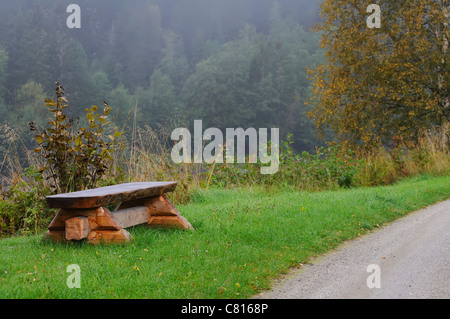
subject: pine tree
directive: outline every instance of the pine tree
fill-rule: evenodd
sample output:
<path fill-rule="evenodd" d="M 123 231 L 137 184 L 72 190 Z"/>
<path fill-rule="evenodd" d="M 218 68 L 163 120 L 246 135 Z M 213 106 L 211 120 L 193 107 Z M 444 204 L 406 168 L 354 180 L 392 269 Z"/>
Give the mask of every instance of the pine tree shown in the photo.
<path fill-rule="evenodd" d="M 7 89 L 6 87 L 7 73 L 8 60 L 9 60 L 8 52 L 4 49 L 0 47 L 0 99 L 5 97 Z"/>
<path fill-rule="evenodd" d="M 158 125 L 164 124 L 172 118 L 175 118 L 181 111 L 179 103 L 175 92 L 175 88 L 169 76 L 164 74 L 160 70 L 156 70 L 152 75 L 150 79 L 150 85 L 148 89 L 140 93 L 138 107 L 139 120 L 138 123 L 142 125 L 146 124 L 155 127 Z"/>

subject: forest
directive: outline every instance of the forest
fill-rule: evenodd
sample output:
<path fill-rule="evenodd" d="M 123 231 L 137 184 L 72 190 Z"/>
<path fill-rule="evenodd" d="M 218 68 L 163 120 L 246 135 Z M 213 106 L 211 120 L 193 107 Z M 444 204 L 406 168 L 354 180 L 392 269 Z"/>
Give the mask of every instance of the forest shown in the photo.
<path fill-rule="evenodd" d="M 401 179 L 423 175 L 448 175 L 450 167 L 450 88 L 448 54 L 449 24 L 449 3 L 442 0 L 378 0 L 381 19 L 378 27 L 370 27 L 370 3 L 354 0 L 136 0 L 129 2 L 114 0 L 34 0 L 0 1 L 0 237 L 21 232 L 39 232 L 54 215 L 45 202 L 45 196 L 122 183 L 145 181 L 177 181 L 179 185 L 171 198 L 176 204 L 186 204 L 198 197 L 197 190 L 258 187 L 268 193 L 283 190 L 319 191 L 393 184 Z M 177 148 L 171 135 L 177 127 L 193 131 L 195 121 L 202 121 L 202 128 L 256 130 L 279 131 L 279 145 L 270 145 L 270 156 L 278 157 L 276 174 L 260 174 L 267 162 L 250 160 L 250 156 L 236 164 L 235 160 L 177 164 L 171 151 Z M 79 20 L 75 28 L 70 25 L 72 4 L 79 8 Z M 232 149 L 218 143 L 219 153 Z M 266 140 L 260 148 L 260 153 L 272 143 Z"/>
<path fill-rule="evenodd" d="M 56 80 L 65 86 L 72 116 L 81 118 L 85 109 L 106 101 L 112 109 L 113 124 L 126 133 L 138 126 L 168 129 L 189 126 L 196 120 L 203 120 L 205 127 L 279 128 L 283 139 L 291 132 L 295 150 L 311 151 L 319 144 L 313 122 L 305 115 L 309 110 L 305 104 L 311 92 L 311 84 L 307 77 L 307 68 L 312 68 L 323 60 L 323 52 L 319 45 L 319 35 L 310 30 L 319 19 L 319 1 L 301 0 L 170 0 L 135 0 L 132 5 L 125 1 L 111 0 L 77 0 L 81 10 L 81 28 L 67 28 L 67 6 L 74 1 L 32 0 L 2 1 L 0 15 L 0 122 L 14 128 L 28 148 L 34 147 L 33 136 L 29 134 L 27 123 L 32 121 L 38 126 L 45 125 L 48 120 L 44 100 L 52 97 Z M 0 152 L 3 156 L 8 142 L 0 141 Z"/>
<path fill-rule="evenodd" d="M 450 197 L 450 127 L 449 0 L 0 0 L 0 297 L 29 299 L 126 298 L 164 299 L 226 299 L 255 297 L 281 282 L 292 269 L 298 270 L 320 256 L 410 213 Z M 66 206 L 59 212 L 48 200 L 50 196 L 90 190 L 113 185 L 123 190 L 115 195 L 80 197 L 80 206 Z M 137 194 L 148 198 L 132 198 L 129 182 L 169 182 L 170 188 Z M 191 223 L 193 230 L 153 229 L 152 220 L 167 226 L 182 216 Z M 69 279 L 72 266 L 82 269 L 82 289 L 72 289 Z M 135 221 L 128 224 L 130 238 L 113 222 L 123 218 Z M 428 221 L 447 211 L 442 207 L 423 220 L 426 229 L 434 229 Z M 375 263 L 393 260 L 377 250 L 372 256 Z M 53 237 L 68 244 L 42 240 L 49 229 Z M 236 138 L 236 148 L 223 139 L 229 133 Z M 90 245 L 103 237 L 108 244 Z M 164 311 L 178 309 L 164 304 Z M 75 229 L 81 236 L 70 235 Z"/>

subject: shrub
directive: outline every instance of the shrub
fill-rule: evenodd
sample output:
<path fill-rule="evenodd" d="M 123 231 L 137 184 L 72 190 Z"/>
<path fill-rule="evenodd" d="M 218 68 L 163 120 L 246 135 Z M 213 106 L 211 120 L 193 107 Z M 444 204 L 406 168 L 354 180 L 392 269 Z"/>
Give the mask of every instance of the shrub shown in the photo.
<path fill-rule="evenodd" d="M 36 133 L 35 140 L 39 146 L 33 151 L 43 160 L 33 160 L 37 167 L 31 166 L 22 172 L 10 172 L 13 177 L 8 188 L 0 195 L 0 236 L 22 233 L 37 232 L 49 224 L 56 211 L 48 208 L 44 197 L 56 193 L 69 192 L 97 187 L 97 185 L 113 184 L 115 178 L 122 177 L 120 173 L 114 176 L 108 174 L 114 163 L 113 156 L 114 152 L 122 146 L 118 141 L 122 133 L 107 128 L 110 123 L 107 118 L 111 110 L 105 101 L 103 112 L 98 112 L 98 106 L 93 106 L 86 110 L 87 127 L 75 128 L 75 120 L 65 115 L 65 110 L 69 107 L 67 100 L 64 96 L 64 87 L 56 82 L 56 91 L 57 101 L 49 100 L 45 101 L 49 111 L 53 114 L 52 119 L 48 122 L 50 126 L 40 131 L 33 122 L 29 124 L 30 129 Z"/>
<path fill-rule="evenodd" d="M 49 209 L 46 204 L 45 197 L 53 193 L 45 182 L 40 171 L 32 167 L 26 169 L 22 177 L 15 180 L 5 193 L 1 195 L 0 202 L 0 235 L 5 236 L 5 235 L 36 233 L 49 224 L 52 218 L 55 214 L 55 210 Z"/>
<path fill-rule="evenodd" d="M 107 118 L 111 110 L 105 101 L 103 112 L 98 114 L 98 107 L 94 106 L 86 110 L 87 127 L 81 127 L 75 134 L 74 120 L 65 114 L 65 109 L 69 106 L 65 97 L 65 88 L 56 82 L 56 91 L 57 101 L 46 100 L 47 109 L 53 114 L 53 119 L 49 122 L 50 126 L 39 132 L 33 122 L 29 124 L 31 130 L 38 134 L 34 137 L 39 145 L 34 151 L 45 159 L 45 165 L 39 169 L 51 182 L 53 189 L 59 193 L 94 188 L 97 184 L 107 173 L 113 162 L 112 155 L 119 145 L 117 139 L 123 134 L 117 131 L 105 137 L 106 129 L 110 123 Z"/>

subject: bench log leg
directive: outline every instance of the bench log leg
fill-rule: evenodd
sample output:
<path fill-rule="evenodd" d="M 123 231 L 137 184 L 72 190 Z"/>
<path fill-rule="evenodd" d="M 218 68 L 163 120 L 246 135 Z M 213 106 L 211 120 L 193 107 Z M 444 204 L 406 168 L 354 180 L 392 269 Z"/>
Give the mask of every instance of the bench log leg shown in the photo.
<path fill-rule="evenodd" d="M 131 239 L 129 233 L 116 224 L 110 211 L 104 207 L 82 210 L 78 209 L 74 210 L 70 209 L 61 209 L 49 225 L 48 231 L 44 237 L 56 241 L 61 241 L 80 240 L 87 237 L 88 242 L 94 244 L 102 242 L 111 242 L 116 243 L 127 242 Z"/>
<path fill-rule="evenodd" d="M 74 217 L 66 220 L 65 223 L 65 236 L 66 240 L 81 240 L 85 238 L 87 238 L 91 231 L 90 225 L 89 224 L 88 217 L 82 216 L 78 217 Z"/>
<path fill-rule="evenodd" d="M 165 194 L 156 196 L 127 202 L 120 204 L 116 210 L 121 210 L 129 208 L 136 206 L 144 206 L 148 207 L 150 213 L 150 217 L 148 221 L 149 227 L 156 228 L 175 228 L 187 230 L 194 230 L 193 226 L 190 223 L 187 219 L 183 217 L 173 204 L 172 204 Z"/>

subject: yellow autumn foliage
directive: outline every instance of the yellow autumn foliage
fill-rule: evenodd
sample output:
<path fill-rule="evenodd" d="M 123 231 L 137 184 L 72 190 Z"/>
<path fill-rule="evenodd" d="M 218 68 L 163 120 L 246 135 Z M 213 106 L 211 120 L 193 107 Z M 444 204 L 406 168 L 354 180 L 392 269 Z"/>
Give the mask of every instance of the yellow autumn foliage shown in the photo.
<path fill-rule="evenodd" d="M 315 30 L 322 34 L 321 45 L 325 50 L 326 62 L 308 72 L 313 85 L 313 95 L 309 102 L 312 107 L 310 114 L 321 134 L 327 128 L 331 128 L 336 134 L 335 138 L 340 144 L 354 148 L 374 149 L 380 146 L 393 143 L 397 136 L 417 144 L 420 131 L 444 125 L 450 121 L 448 45 L 449 32 L 448 28 L 449 0 L 378 0 L 381 10 L 381 28 L 369 29 L 366 20 L 369 15 L 366 11 L 367 3 L 356 0 L 325 0 L 321 7 L 322 23 L 315 26 Z"/>

